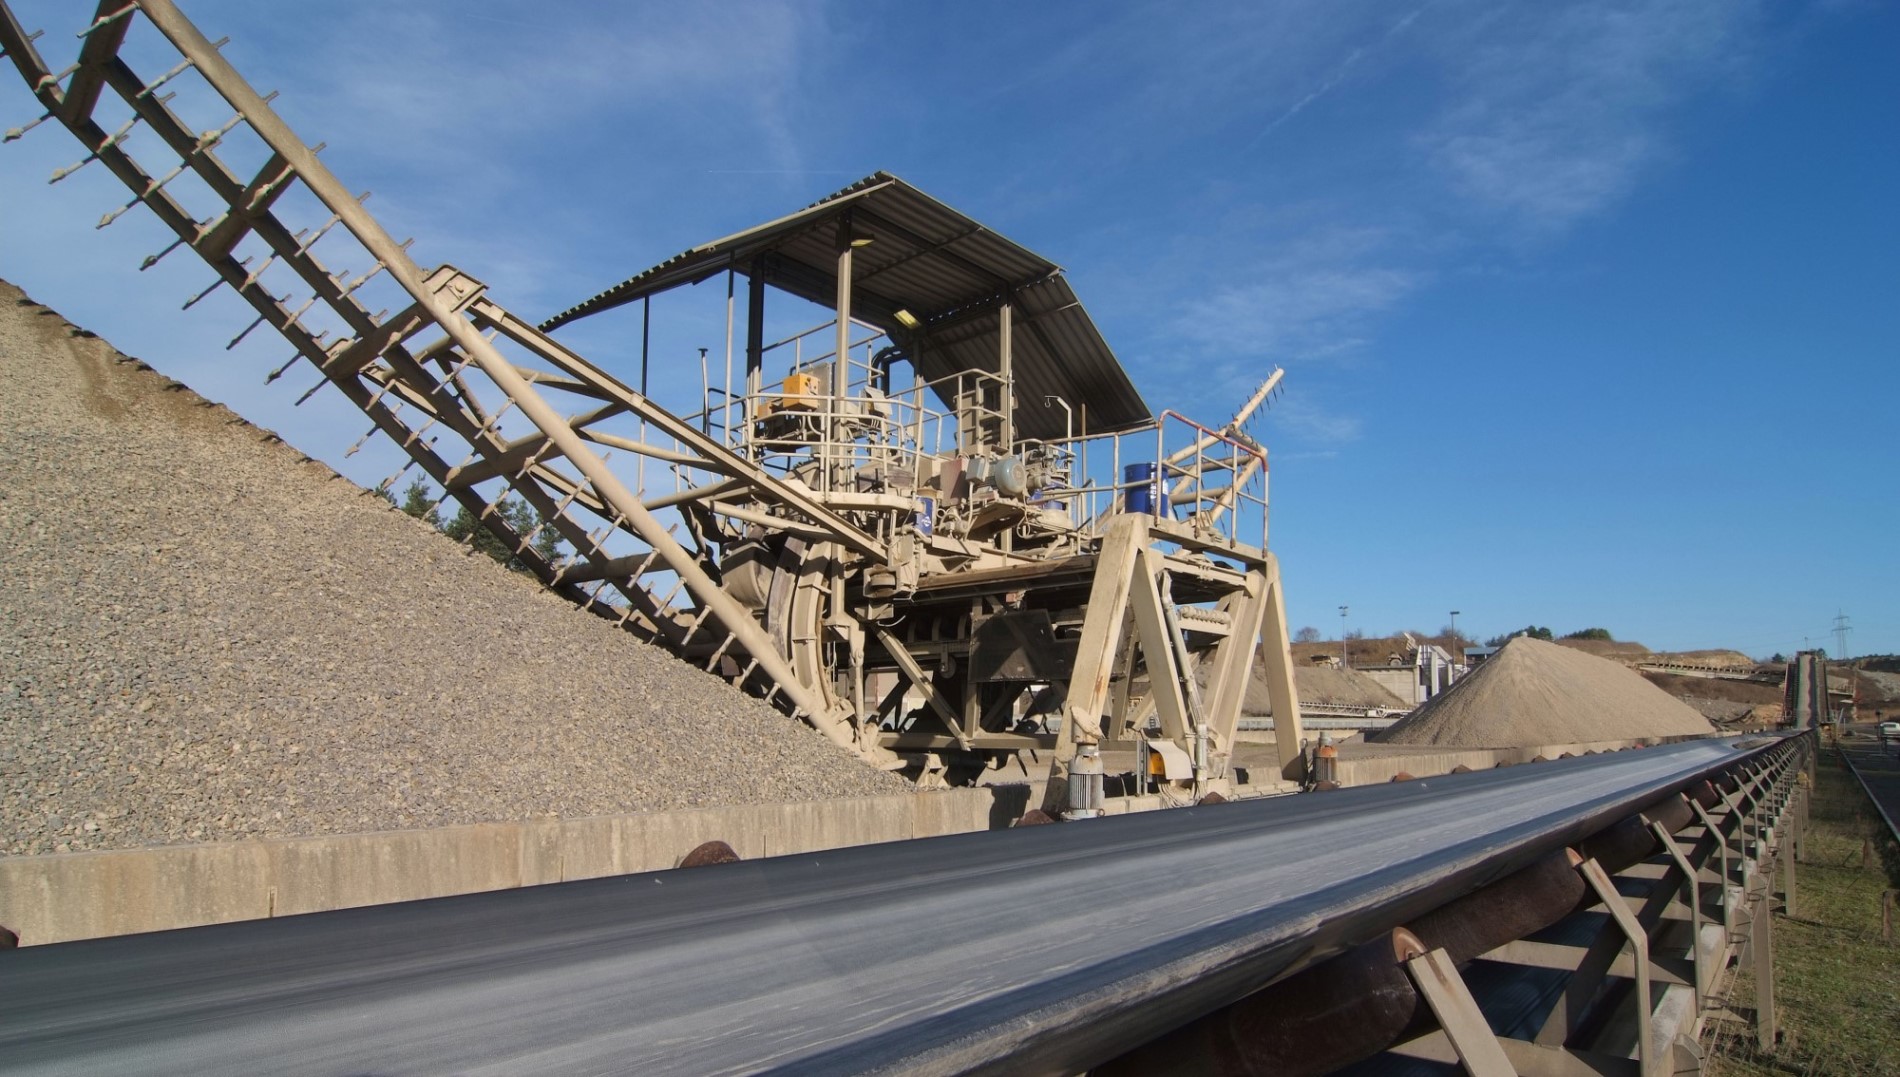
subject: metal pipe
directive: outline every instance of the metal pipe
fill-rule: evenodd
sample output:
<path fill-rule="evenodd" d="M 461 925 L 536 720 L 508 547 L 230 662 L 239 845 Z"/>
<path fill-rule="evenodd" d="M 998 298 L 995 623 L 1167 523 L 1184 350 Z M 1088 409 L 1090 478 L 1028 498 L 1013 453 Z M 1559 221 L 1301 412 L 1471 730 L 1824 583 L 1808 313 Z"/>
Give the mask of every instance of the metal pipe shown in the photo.
<path fill-rule="evenodd" d="M 1012 451 L 1014 443 L 1014 392 L 1013 369 L 1013 302 L 1004 302 L 999 308 L 999 356 L 1001 429 L 1001 443 L 998 447 L 999 451 L 1006 454 Z"/>
<path fill-rule="evenodd" d="M 848 390 L 853 260 L 854 247 L 850 212 L 840 214 L 836 228 L 837 265 L 836 272 L 836 334 L 831 382 L 829 389 L 830 402 L 825 429 L 826 450 L 820 478 L 822 491 L 833 489 L 833 464 L 842 462 L 831 458 L 844 438 L 842 419 Z"/>
<path fill-rule="evenodd" d="M 726 306 L 726 321 L 724 367 L 724 394 L 721 441 L 729 446 L 733 444 L 732 431 L 732 390 L 735 319 L 735 269 L 729 264 L 728 271 Z"/>
<path fill-rule="evenodd" d="M 1064 441 L 1065 445 L 1074 441 L 1074 412 L 1068 403 L 1059 396 L 1053 395 L 1044 395 L 1043 402 L 1045 407 L 1061 405 L 1065 412 L 1065 430 Z"/>

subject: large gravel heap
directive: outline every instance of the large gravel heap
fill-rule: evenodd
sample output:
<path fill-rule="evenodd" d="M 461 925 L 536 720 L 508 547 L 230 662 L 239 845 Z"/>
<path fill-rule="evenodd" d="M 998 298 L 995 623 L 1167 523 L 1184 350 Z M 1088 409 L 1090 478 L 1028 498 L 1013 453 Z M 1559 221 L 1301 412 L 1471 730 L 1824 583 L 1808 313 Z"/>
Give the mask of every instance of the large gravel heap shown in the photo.
<path fill-rule="evenodd" d="M 1296 694 L 1301 702 L 1406 711 L 1411 704 L 1360 670 L 1307 664 L 1294 669 Z M 1256 655 L 1251 677 L 1244 696 L 1243 713 L 1250 716 L 1268 716 L 1273 713 L 1267 686 L 1264 655 Z"/>
<path fill-rule="evenodd" d="M 299 835 L 885 793 L 909 788 L 728 685 L 639 642 L 414 520 L 227 411 L 125 357 L 0 281 L 0 721 L 0 854 Z"/>
<path fill-rule="evenodd" d="M 1709 734 L 1715 730 L 1698 711 L 1646 681 L 1640 674 L 1613 661 L 1529 637 L 1516 637 L 1451 687 L 1375 738 L 1377 742 L 1451 747 L 1502 748 Z"/>

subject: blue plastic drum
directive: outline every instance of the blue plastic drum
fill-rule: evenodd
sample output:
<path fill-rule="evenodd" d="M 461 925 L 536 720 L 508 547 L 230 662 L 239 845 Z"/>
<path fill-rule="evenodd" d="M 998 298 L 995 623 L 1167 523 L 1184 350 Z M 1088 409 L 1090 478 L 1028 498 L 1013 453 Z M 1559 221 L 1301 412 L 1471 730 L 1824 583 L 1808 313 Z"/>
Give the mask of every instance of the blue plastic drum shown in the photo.
<path fill-rule="evenodd" d="M 1157 465 L 1151 462 L 1124 464 L 1124 508 L 1126 512 L 1151 514 L 1164 517 L 1168 515 L 1170 506 L 1166 492 L 1160 488 L 1156 480 Z"/>

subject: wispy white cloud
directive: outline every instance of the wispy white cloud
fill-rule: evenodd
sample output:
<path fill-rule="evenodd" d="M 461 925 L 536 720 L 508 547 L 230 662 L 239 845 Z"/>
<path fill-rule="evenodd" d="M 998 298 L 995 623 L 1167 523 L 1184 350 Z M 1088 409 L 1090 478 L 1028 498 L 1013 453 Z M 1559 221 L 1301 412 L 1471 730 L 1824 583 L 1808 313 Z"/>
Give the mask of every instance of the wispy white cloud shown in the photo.
<path fill-rule="evenodd" d="M 1218 356 L 1289 362 L 1336 358 L 1358 349 L 1369 332 L 1371 317 L 1391 307 L 1420 286 L 1419 272 L 1392 264 L 1391 237 L 1376 229 L 1314 229 L 1290 241 L 1274 244 L 1267 253 L 1236 265 L 1225 276 L 1229 282 L 1185 303 L 1173 326 L 1177 335 Z"/>
<path fill-rule="evenodd" d="M 1358 440 L 1363 432 L 1362 419 L 1335 411 L 1316 401 L 1311 394 L 1291 394 L 1276 405 L 1268 417 L 1274 436 L 1289 435 L 1294 443 L 1306 446 L 1323 446 L 1328 448 L 1303 450 L 1298 454 L 1283 454 L 1280 458 L 1323 458 L 1337 454 L 1337 447 Z"/>
<path fill-rule="evenodd" d="M 1618 201 L 1633 188 L 1649 165 L 1669 154 L 1668 110 L 1707 83 L 1746 68 L 1763 12 L 1759 0 L 1627 0 L 1621 3 L 1504 10 L 1481 7 L 1468 20 L 1435 39 L 1440 61 L 1452 75 L 1452 93 L 1441 113 L 1415 140 L 1455 193 L 1478 209 L 1498 212 L 1533 234 L 1550 235 Z"/>
<path fill-rule="evenodd" d="M 657 223 L 655 190 L 678 174 L 740 169 L 793 176 L 807 171 L 797 126 L 801 79 L 826 56 L 822 7 L 783 0 L 739 0 L 715 5 L 620 5 L 588 10 L 493 2 L 474 12 L 446 4 L 354 4 L 277 32 L 304 35 L 297 52 L 273 56 L 271 79 L 285 91 L 277 106 L 306 137 L 331 141 L 330 155 L 361 185 L 377 187 L 379 214 L 393 231 L 419 235 L 418 259 L 466 264 L 515 301 L 531 306 L 542 292 L 570 300 L 578 289 L 599 285 L 599 271 L 578 270 L 568 252 L 582 244 L 599 250 L 603 220 Z M 233 30 L 241 48 L 251 26 Z"/>
<path fill-rule="evenodd" d="M 1276 130 L 1302 113 L 1310 106 L 1339 87 L 1367 55 L 1387 45 L 1396 37 L 1411 27 L 1431 4 L 1425 4 L 1412 10 L 1393 22 L 1379 38 L 1370 44 L 1354 47 L 1334 65 L 1330 73 L 1316 86 L 1302 95 L 1267 124 L 1248 144 L 1250 148 L 1265 139 Z"/>
<path fill-rule="evenodd" d="M 1255 283 L 1224 288 L 1190 304 L 1179 326 L 1184 336 L 1215 346 L 1271 358 L 1312 359 L 1337 356 L 1361 344 L 1367 317 L 1392 305 L 1415 287 L 1415 278 L 1404 270 L 1376 267 L 1283 265 L 1266 269 Z"/>
<path fill-rule="evenodd" d="M 1302 387 L 1283 415 L 1285 432 L 1316 443 L 1343 444 L 1358 436 L 1357 418 L 1321 408 L 1308 397 L 1339 368 L 1374 351 L 1388 316 L 1433 281 L 1456 274 L 1471 260 L 1517 255 L 1526 240 L 1552 242 L 1592 215 L 1609 211 L 1672 154 L 1675 111 L 1694 94 L 1751 70 L 1762 27 L 1762 0 L 1627 0 L 1593 5 L 1509 5 L 1490 0 L 1435 0 L 1395 18 L 1354 6 L 1340 16 L 1352 26 L 1346 33 L 1301 33 L 1326 12 L 1296 7 L 1307 22 L 1277 23 L 1268 63 L 1299 78 L 1279 80 L 1251 109 L 1267 119 L 1242 152 L 1277 133 L 1278 153 L 1253 156 L 1262 182 L 1210 181 L 1196 232 L 1183 235 L 1167 267 L 1184 287 L 1166 338 L 1186 345 L 1225 391 L 1236 391 L 1267 362 L 1285 363 Z M 1292 137 L 1287 124 L 1321 110 L 1376 120 L 1365 128 L 1302 122 Z M 1299 190 L 1306 203 L 1275 204 L 1274 190 Z M 1208 88 L 1214 76 L 1182 75 L 1178 87 Z M 1375 100 L 1403 86 L 1403 99 Z"/>

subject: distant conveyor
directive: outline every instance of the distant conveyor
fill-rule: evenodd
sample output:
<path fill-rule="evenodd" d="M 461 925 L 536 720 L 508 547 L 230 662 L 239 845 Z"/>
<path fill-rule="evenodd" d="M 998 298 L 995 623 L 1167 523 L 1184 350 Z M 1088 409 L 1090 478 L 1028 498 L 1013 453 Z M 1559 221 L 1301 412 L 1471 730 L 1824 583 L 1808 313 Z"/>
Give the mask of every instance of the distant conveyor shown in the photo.
<path fill-rule="evenodd" d="M 1303 797 L 1245 802 L 278 919 L 37 947 L 0 956 L 0 1055 L 9 1074 L 304 1073 L 1073 1073 L 1098 1065 L 1289 973 L 1368 939 L 1720 773 L 1786 756 L 1790 741 L 1702 742 Z"/>

